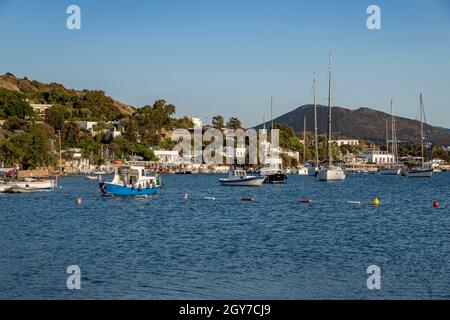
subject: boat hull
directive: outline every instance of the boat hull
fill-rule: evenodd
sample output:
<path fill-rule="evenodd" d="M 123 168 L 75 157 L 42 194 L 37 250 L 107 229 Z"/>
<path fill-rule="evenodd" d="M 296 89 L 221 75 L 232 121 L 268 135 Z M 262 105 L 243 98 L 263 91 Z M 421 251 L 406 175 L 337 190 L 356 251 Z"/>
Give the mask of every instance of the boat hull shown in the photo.
<path fill-rule="evenodd" d="M 342 169 L 336 168 L 338 169 L 330 169 L 326 168 L 328 169 L 322 169 L 318 171 L 317 178 L 321 181 L 342 181 L 346 179 L 346 177 L 345 173 Z"/>
<path fill-rule="evenodd" d="M 397 175 L 397 176 L 401 174 L 401 169 L 391 168 L 384 168 L 386 169 L 381 169 L 378 173 L 381 175 Z"/>
<path fill-rule="evenodd" d="M 125 196 L 134 196 L 153 195 L 157 193 L 159 188 L 161 188 L 159 186 L 147 188 L 135 188 L 127 187 L 110 183 L 100 183 L 99 186 L 100 186 L 100 190 L 104 195 Z"/>
<path fill-rule="evenodd" d="M 261 186 L 264 182 L 266 178 L 267 177 L 247 177 L 249 178 L 235 179 L 219 179 L 219 181 L 222 185 L 227 186 Z"/>
<path fill-rule="evenodd" d="M 309 167 L 308 170 L 308 175 L 311 176 L 315 176 L 313 177 L 317 176 L 318 170 L 318 168 L 314 167 Z"/>
<path fill-rule="evenodd" d="M 288 178 L 285 174 L 279 173 L 275 174 L 272 174 L 264 176 L 261 177 L 265 177 L 265 179 L 263 183 L 268 184 L 281 184 L 286 183 Z"/>
<path fill-rule="evenodd" d="M 431 169 L 427 170 L 414 170 L 406 172 L 405 173 L 404 175 L 407 177 L 414 178 L 431 178 L 433 173 L 433 170 Z"/>

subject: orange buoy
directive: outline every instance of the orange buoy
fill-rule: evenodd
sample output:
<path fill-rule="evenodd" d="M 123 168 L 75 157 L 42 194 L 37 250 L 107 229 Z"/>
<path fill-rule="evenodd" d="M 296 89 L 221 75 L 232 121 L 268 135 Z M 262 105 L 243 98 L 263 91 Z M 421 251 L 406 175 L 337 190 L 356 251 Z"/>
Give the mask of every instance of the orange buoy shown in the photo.
<path fill-rule="evenodd" d="M 440 205 L 438 201 L 435 201 L 433 204 L 434 208 L 439 208 L 439 204 Z"/>
<path fill-rule="evenodd" d="M 81 198 L 77 198 L 76 200 L 76 204 L 79 205 L 80 205 L 82 201 Z"/>
<path fill-rule="evenodd" d="M 248 201 L 248 202 L 257 200 L 254 198 L 243 198 L 240 200 L 244 201 Z"/>

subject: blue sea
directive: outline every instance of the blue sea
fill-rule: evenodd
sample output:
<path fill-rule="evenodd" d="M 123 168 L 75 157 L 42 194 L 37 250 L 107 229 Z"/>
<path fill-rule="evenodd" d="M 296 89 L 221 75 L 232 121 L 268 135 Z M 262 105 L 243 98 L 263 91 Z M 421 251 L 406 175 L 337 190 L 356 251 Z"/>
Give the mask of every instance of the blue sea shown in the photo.
<path fill-rule="evenodd" d="M 164 175 L 165 188 L 156 196 L 148 198 L 101 198 L 98 191 L 98 182 L 85 180 L 83 176 L 61 179 L 59 188 L 52 192 L 29 194 L 0 194 L 0 299 L 450 299 L 450 293 L 450 174 L 434 174 L 433 179 L 413 179 L 391 176 L 365 175 L 350 175 L 345 182 L 327 183 L 317 181 L 313 178 L 291 175 L 286 185 L 265 185 L 260 188 L 225 187 L 218 184 L 219 175 Z M 367 290 L 367 268 L 372 265 L 381 267 L 381 290 Z M 81 290 L 68 290 L 67 285 L 67 266 L 78 265 L 81 271 Z M 311 204 L 298 203 L 302 199 L 313 200 Z M 375 207 L 372 200 L 379 197 L 380 205 Z M 241 198 L 255 198 L 254 202 L 243 202 Z M 433 208 L 433 201 L 439 201 L 440 208 Z M 75 204 L 77 197 L 82 199 L 81 205 Z M 361 204 L 348 204 L 357 200 Z M 204 200 L 212 196 L 216 200 Z"/>

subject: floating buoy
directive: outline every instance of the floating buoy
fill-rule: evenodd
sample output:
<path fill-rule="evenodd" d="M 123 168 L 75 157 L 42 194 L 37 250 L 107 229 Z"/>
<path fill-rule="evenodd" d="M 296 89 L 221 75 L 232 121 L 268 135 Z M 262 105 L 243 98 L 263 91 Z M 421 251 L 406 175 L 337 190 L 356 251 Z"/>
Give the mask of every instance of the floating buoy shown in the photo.
<path fill-rule="evenodd" d="M 187 193 L 185 193 L 184 198 L 186 200 L 190 199 L 189 198 L 189 194 Z"/>
<path fill-rule="evenodd" d="M 303 199 L 299 201 L 300 203 L 305 204 L 311 204 L 314 202 L 311 200 L 307 199 Z"/>
<path fill-rule="evenodd" d="M 248 202 L 257 200 L 254 198 L 243 198 L 240 200 L 244 201 L 248 201 Z"/>
<path fill-rule="evenodd" d="M 349 204 L 358 205 L 362 203 L 359 201 L 350 201 L 346 202 Z"/>
<path fill-rule="evenodd" d="M 76 200 L 76 204 L 79 205 L 80 205 L 82 201 L 81 198 L 77 198 Z"/>
<path fill-rule="evenodd" d="M 204 197 L 204 201 L 205 200 L 215 201 L 217 199 L 214 197 Z"/>
<path fill-rule="evenodd" d="M 439 208 L 439 204 L 440 205 L 438 201 L 435 201 L 433 204 L 434 208 Z"/>
<path fill-rule="evenodd" d="M 378 198 L 375 198 L 373 203 L 375 207 L 376 206 L 379 206 L 380 202 Z"/>

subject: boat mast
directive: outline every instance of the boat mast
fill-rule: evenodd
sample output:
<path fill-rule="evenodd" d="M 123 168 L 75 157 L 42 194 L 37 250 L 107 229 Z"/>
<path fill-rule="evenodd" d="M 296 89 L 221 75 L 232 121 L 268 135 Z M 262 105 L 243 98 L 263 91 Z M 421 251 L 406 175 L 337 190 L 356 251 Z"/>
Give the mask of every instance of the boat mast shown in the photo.
<path fill-rule="evenodd" d="M 314 72 L 313 79 L 313 91 L 314 99 L 313 97 L 314 103 L 314 125 L 315 145 L 315 168 L 317 168 L 319 164 L 318 151 L 318 136 L 317 117 L 317 112 L 316 93 L 317 87 L 316 83 L 315 74 Z"/>
<path fill-rule="evenodd" d="M 424 137 L 423 118 L 423 101 L 422 94 L 420 94 L 420 126 L 421 138 L 420 136 L 421 144 L 421 154 L 422 168 L 424 168 Z"/>
<path fill-rule="evenodd" d="M 394 158 L 393 160 L 394 164 L 397 163 L 397 142 L 395 128 L 395 121 L 393 113 L 393 100 L 392 98 L 390 103 L 391 111 L 391 136 L 392 142 L 391 140 L 392 147 L 392 151 Z"/>
<path fill-rule="evenodd" d="M 386 150 L 388 154 L 389 152 L 389 135 L 388 131 L 389 125 L 389 121 L 390 120 L 386 119 Z"/>
<path fill-rule="evenodd" d="M 329 165 L 333 164 L 332 163 L 331 147 L 332 133 L 332 129 L 331 125 L 332 125 L 331 113 L 332 109 L 331 104 L 331 97 L 332 91 L 331 87 L 332 83 L 331 76 L 332 78 L 332 54 L 330 51 L 329 56 L 329 76 L 328 87 L 329 85 L 328 92 L 328 133 L 327 150 Z"/>
<path fill-rule="evenodd" d="M 303 142 L 304 146 L 303 157 L 303 164 L 307 163 L 306 162 L 306 116 L 304 116 L 304 130 L 303 139 L 304 137 Z"/>

